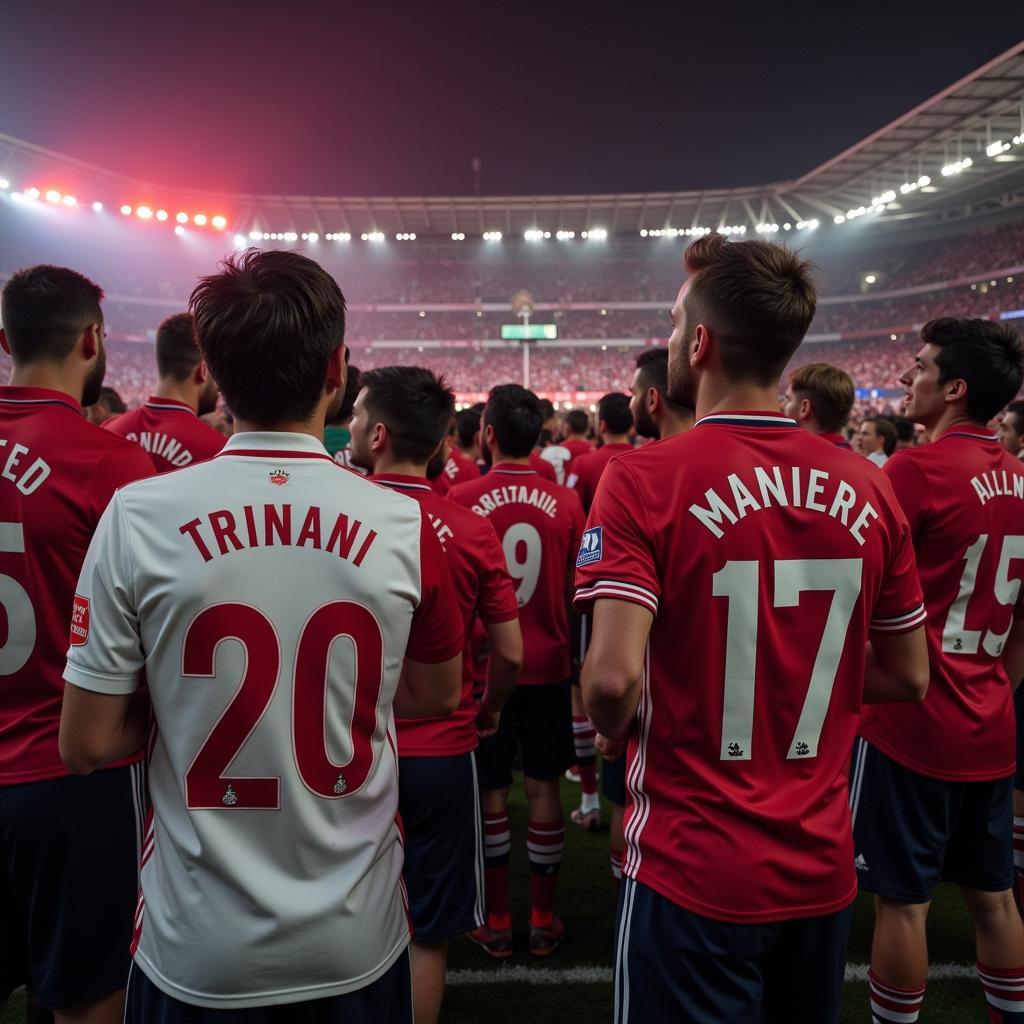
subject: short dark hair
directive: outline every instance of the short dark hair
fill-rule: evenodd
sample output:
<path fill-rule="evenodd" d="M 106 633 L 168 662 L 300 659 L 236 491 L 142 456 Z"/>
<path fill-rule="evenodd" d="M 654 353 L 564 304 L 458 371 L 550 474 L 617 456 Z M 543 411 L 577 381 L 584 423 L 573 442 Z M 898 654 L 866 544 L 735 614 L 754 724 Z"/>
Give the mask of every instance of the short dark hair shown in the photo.
<path fill-rule="evenodd" d="M 454 393 L 443 380 L 427 368 L 406 366 L 388 366 L 367 371 L 362 374 L 363 402 L 372 420 L 386 425 L 390 434 L 392 450 L 396 458 L 423 464 L 427 463 L 444 437 L 454 410 Z"/>
<path fill-rule="evenodd" d="M 49 265 L 38 265 L 15 272 L 6 283 L 0 296 L 0 318 L 10 346 L 14 364 L 27 364 L 37 361 L 63 361 L 70 355 L 80 335 L 90 324 L 104 322 L 100 303 L 104 296 L 102 288 L 81 274 L 68 268 Z"/>
<path fill-rule="evenodd" d="M 341 404 L 332 422 L 344 422 L 351 418 L 356 399 L 362 386 L 362 373 L 358 367 L 348 362 L 346 349 L 346 360 L 347 370 L 346 381 Z"/>
<path fill-rule="evenodd" d="M 912 420 L 902 416 L 894 415 L 889 417 L 896 431 L 897 440 L 900 442 L 909 442 L 914 440 L 916 436 L 916 427 Z"/>
<path fill-rule="evenodd" d="M 734 380 L 751 380 L 764 387 L 777 383 L 784 369 L 805 336 L 816 310 L 816 293 L 810 264 L 788 249 L 763 240 L 731 242 L 715 232 L 695 240 L 687 249 L 683 260 L 692 280 L 685 301 L 688 329 L 700 322 L 712 330 L 720 346 L 720 357 L 723 370 Z"/>
<path fill-rule="evenodd" d="M 890 419 L 884 416 L 871 417 L 868 422 L 870 422 L 874 425 L 876 433 L 883 441 L 883 451 L 886 456 L 891 456 L 894 452 L 896 448 L 897 438 L 897 434 L 895 426 Z"/>
<path fill-rule="evenodd" d="M 572 434 L 585 434 L 589 426 L 589 419 L 588 415 L 584 410 L 578 409 L 571 409 L 565 415 L 565 420 L 569 429 Z"/>
<path fill-rule="evenodd" d="M 540 402 L 535 393 L 515 384 L 503 384 L 490 389 L 484 413 L 484 423 L 493 427 L 499 449 L 503 454 L 516 458 L 528 455 L 536 444 L 542 428 L 543 420 Z"/>
<path fill-rule="evenodd" d="M 1012 425 L 1014 433 L 1020 434 L 1024 434 L 1024 400 L 1016 400 L 1009 403 L 1006 408 L 1006 414 L 1013 417 Z"/>
<path fill-rule="evenodd" d="M 1024 356 L 1018 336 L 1010 327 L 987 320 L 946 317 L 930 320 L 921 330 L 921 340 L 940 349 L 935 361 L 939 369 L 939 384 L 961 378 L 967 383 L 966 411 L 975 422 L 987 423 L 1019 392 L 1024 381 Z"/>
<path fill-rule="evenodd" d="M 544 422 L 546 422 L 555 415 L 555 409 L 553 403 L 548 399 L 541 398 L 539 399 Z"/>
<path fill-rule="evenodd" d="M 459 445 L 462 449 L 472 447 L 476 435 L 480 429 L 481 414 L 473 409 L 464 409 L 456 414 L 456 427 Z"/>
<path fill-rule="evenodd" d="M 195 342 L 193 334 L 193 319 L 191 313 L 183 312 L 168 317 L 158 326 L 156 334 L 156 357 L 159 376 L 183 382 L 191 374 L 202 360 L 201 354 Z"/>
<path fill-rule="evenodd" d="M 795 370 L 790 377 L 790 386 L 794 394 L 805 398 L 809 401 L 816 421 L 828 433 L 838 433 L 846 426 L 855 400 L 855 389 L 853 380 L 847 372 L 828 363 L 819 362 L 806 364 Z"/>
<path fill-rule="evenodd" d="M 612 435 L 626 434 L 633 427 L 633 418 L 629 408 L 630 396 L 616 392 L 604 395 L 599 401 L 597 413 L 599 423 L 603 421 Z"/>
<path fill-rule="evenodd" d="M 119 394 L 115 389 L 108 387 L 102 387 L 94 405 L 102 404 L 108 408 L 112 414 L 118 415 L 126 412 L 127 408 L 125 403 Z"/>
<path fill-rule="evenodd" d="M 269 424 L 309 418 L 322 396 L 328 360 L 344 339 L 346 305 L 344 297 L 335 280 L 314 261 L 292 251 L 248 249 L 231 254 L 221 264 L 221 272 L 200 279 L 190 298 L 196 341 L 227 403 L 238 418 Z"/>
<path fill-rule="evenodd" d="M 643 389 L 652 388 L 657 390 L 663 402 L 672 409 L 682 412 L 685 408 L 668 398 L 668 348 L 656 347 L 643 350 L 636 358 L 636 367 L 640 372 L 638 381 Z"/>

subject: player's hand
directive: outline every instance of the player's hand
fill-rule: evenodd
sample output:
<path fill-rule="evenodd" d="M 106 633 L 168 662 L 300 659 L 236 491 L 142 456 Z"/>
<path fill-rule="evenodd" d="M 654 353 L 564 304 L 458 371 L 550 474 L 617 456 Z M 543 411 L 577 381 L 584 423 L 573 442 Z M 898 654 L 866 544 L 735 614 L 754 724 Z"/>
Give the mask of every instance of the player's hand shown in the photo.
<path fill-rule="evenodd" d="M 492 711 L 488 709 L 479 701 L 477 703 L 477 713 L 475 723 L 478 737 L 483 738 L 496 734 L 500 721 L 500 711 Z"/>
<path fill-rule="evenodd" d="M 596 747 L 606 761 L 615 761 L 625 753 L 627 745 L 627 740 L 617 740 L 611 739 L 599 733 L 596 738 Z"/>

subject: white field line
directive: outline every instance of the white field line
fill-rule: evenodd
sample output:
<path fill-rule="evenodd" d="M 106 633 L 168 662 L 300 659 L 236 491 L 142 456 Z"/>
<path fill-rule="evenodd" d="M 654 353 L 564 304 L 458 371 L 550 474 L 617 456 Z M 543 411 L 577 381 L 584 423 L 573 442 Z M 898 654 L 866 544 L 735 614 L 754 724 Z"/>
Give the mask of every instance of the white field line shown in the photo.
<path fill-rule="evenodd" d="M 611 968 L 602 966 L 580 966 L 564 968 L 540 968 L 521 966 L 505 966 L 492 970 L 480 970 L 466 969 L 449 971 L 447 975 L 447 985 L 487 985 L 513 983 L 525 983 L 535 985 L 550 985 L 611 983 L 613 979 Z M 930 965 L 929 980 L 976 978 L 974 965 L 946 963 Z M 863 982 L 867 980 L 868 964 L 847 964 L 845 978 L 846 982 Z"/>

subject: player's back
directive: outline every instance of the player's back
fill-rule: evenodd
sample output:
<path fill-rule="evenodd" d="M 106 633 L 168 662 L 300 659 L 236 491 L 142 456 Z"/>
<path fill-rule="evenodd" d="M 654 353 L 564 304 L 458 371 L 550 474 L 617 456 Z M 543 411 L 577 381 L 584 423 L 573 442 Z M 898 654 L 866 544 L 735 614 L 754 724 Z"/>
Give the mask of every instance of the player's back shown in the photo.
<path fill-rule="evenodd" d="M 95 550 L 96 565 L 110 561 L 111 593 L 129 587 L 138 598 L 138 625 L 157 728 L 149 766 L 155 817 L 144 848 L 136 957 L 158 987 L 188 1002 L 229 1007 L 317 998 L 362 987 L 389 967 L 409 939 L 399 888 L 402 854 L 396 817 L 398 793 L 391 707 L 415 616 L 427 600 L 428 577 L 447 570 L 417 503 L 340 469 L 314 439 L 299 434 L 237 434 L 216 459 L 124 490 L 110 511 L 123 519 L 116 551 Z M 433 650 L 440 637 L 407 653 L 424 661 L 443 661 L 458 651 Z M 88 648 L 73 649 L 67 676 L 90 671 Z M 119 651 L 117 638 L 97 634 L 100 649 Z M 107 619 L 93 607 L 93 627 Z"/>
<path fill-rule="evenodd" d="M 530 466 L 503 462 L 494 466 L 485 477 L 454 487 L 449 497 L 491 521 L 501 541 L 509 573 L 515 582 L 524 642 L 524 662 L 518 685 L 540 685 L 560 682 L 570 677 L 567 597 L 571 571 L 583 526 L 583 514 L 578 498 L 568 489 L 539 476 Z"/>
<path fill-rule="evenodd" d="M 149 453 L 158 472 L 167 472 L 207 460 L 221 450 L 225 442 L 225 438 L 198 418 L 194 410 L 184 402 L 153 396 L 138 408 L 104 421 L 103 428 L 140 446 Z"/>
<path fill-rule="evenodd" d="M 885 479 L 872 466 L 801 431 L 788 419 L 769 414 L 705 417 L 694 430 L 614 460 L 604 474 L 580 553 L 577 600 L 584 604 L 602 597 L 635 601 L 655 613 L 636 738 L 631 741 L 626 873 L 694 912 L 720 920 L 758 921 L 828 914 L 849 904 L 856 890 L 845 770 L 860 715 L 868 628 L 914 627 L 924 619 L 907 528 Z"/>
<path fill-rule="evenodd" d="M 873 707 L 861 733 L 891 758 L 925 775 L 957 781 L 979 781 L 1007 776 L 1015 770 L 1015 736 L 1011 689 L 1000 657 L 1016 612 L 1024 614 L 1020 588 L 1024 567 L 1024 466 L 1001 447 L 996 437 L 966 427 L 946 433 L 925 447 L 897 452 L 884 469 L 910 521 L 928 616 L 927 631 L 931 676 L 928 694 L 922 704 Z"/>
<path fill-rule="evenodd" d="M 62 678 L 75 586 L 92 534 L 116 486 L 153 473 L 152 463 L 142 451 L 85 420 L 78 403 L 64 393 L 38 388 L 4 387 L 0 389 L 0 603 L 5 621 L 0 657 L 0 784 L 24 783 L 68 775 L 58 753 L 57 738 L 64 685 Z"/>
<path fill-rule="evenodd" d="M 572 459 L 568 469 L 567 484 L 577 492 L 585 510 L 588 511 L 592 503 L 602 474 L 612 458 L 633 450 L 633 446 L 625 443 L 603 444 L 601 447 Z"/>

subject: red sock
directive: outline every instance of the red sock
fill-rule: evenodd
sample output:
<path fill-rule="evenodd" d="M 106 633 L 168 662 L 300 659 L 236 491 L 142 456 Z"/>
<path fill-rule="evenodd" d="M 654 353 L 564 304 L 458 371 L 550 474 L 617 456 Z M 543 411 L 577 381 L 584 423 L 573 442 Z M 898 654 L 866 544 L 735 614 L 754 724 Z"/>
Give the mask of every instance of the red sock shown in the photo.
<path fill-rule="evenodd" d="M 907 989 L 895 987 L 883 981 L 870 969 L 868 977 L 872 1021 L 878 1024 L 890 1024 L 890 1022 L 901 1022 L 901 1024 L 912 1024 L 917 1021 L 923 1001 L 926 986 L 922 986 L 918 989 Z"/>
<path fill-rule="evenodd" d="M 485 874 L 485 887 L 488 915 L 488 926 L 496 930 L 502 930 L 512 926 L 509 905 L 509 855 L 511 844 L 510 824 L 507 813 L 484 814 Z"/>
<path fill-rule="evenodd" d="M 597 793 L 596 759 L 596 730 L 587 716 L 574 716 L 572 720 L 574 746 L 578 772 L 580 777 L 581 792 L 586 795 Z"/>
<path fill-rule="evenodd" d="M 547 823 L 530 822 L 528 826 L 527 844 L 531 875 L 531 907 L 530 924 L 536 927 L 550 927 L 553 916 L 553 905 L 558 873 L 564 845 L 565 828 L 563 821 Z"/>
<path fill-rule="evenodd" d="M 988 1003 L 989 1017 L 992 1024 L 1024 1024 L 1024 967 L 1010 968 L 989 968 L 978 961 L 977 970 Z"/>

